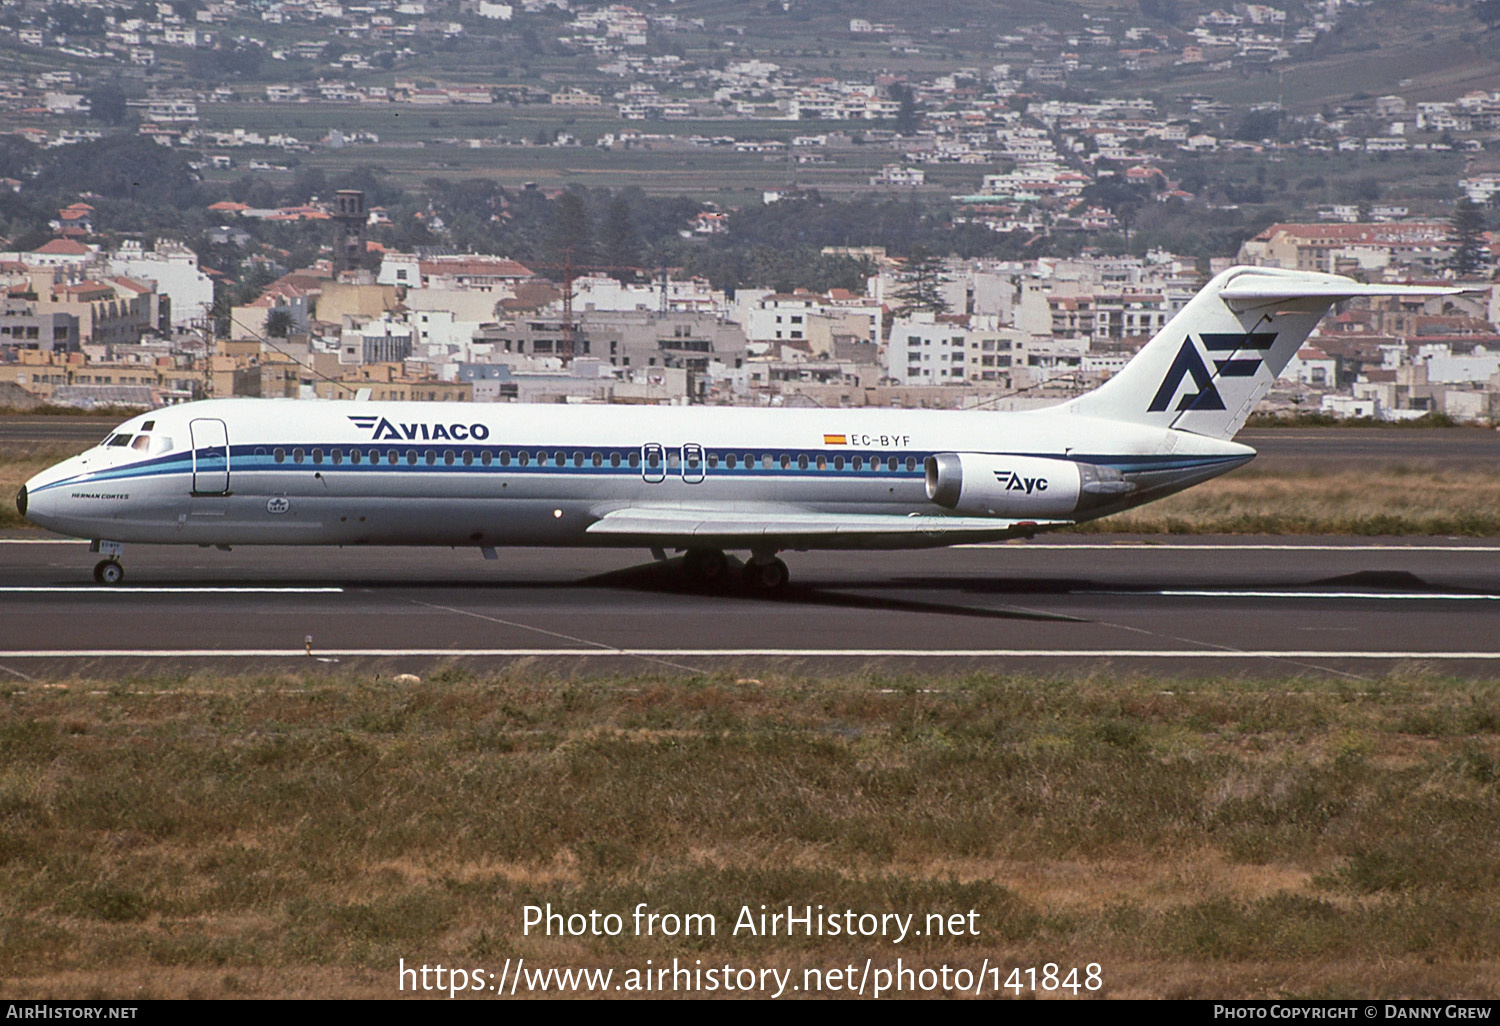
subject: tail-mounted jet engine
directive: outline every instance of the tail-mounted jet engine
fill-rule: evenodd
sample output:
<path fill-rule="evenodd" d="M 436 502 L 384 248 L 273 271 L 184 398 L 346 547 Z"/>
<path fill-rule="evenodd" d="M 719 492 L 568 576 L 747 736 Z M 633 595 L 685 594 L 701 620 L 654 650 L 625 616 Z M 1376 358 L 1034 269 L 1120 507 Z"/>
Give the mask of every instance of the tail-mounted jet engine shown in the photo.
<path fill-rule="evenodd" d="M 932 502 L 960 513 L 1015 518 L 1045 517 L 1054 518 L 1066 517 L 1080 509 L 1105 505 L 1136 488 L 1119 471 L 1109 467 L 1054 458 L 973 453 L 941 453 L 925 458 L 926 494 Z"/>

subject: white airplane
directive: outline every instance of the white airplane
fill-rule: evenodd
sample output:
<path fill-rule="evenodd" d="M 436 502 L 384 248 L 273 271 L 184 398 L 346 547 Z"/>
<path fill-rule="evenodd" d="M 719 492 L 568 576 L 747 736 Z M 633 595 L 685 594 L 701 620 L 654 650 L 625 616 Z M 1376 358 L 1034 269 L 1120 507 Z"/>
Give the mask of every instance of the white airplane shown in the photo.
<path fill-rule="evenodd" d="M 119 583 L 123 543 L 473 546 L 491 560 L 499 546 L 623 546 L 682 551 L 688 576 L 705 583 L 729 574 L 728 550 L 749 551 L 742 575 L 751 590 L 775 591 L 788 580 L 781 550 L 916 548 L 1023 537 L 1128 509 L 1225 473 L 1253 458 L 1255 450 L 1231 440 L 1330 305 L 1353 296 L 1427 297 L 1457 293 L 1460 289 L 1363 284 L 1335 275 L 1239 266 L 1215 276 L 1118 375 L 1094 391 L 1052 408 L 1022 412 L 642 407 L 226 399 L 163 408 L 126 420 L 94 448 L 38 474 L 23 486 L 16 501 L 23 516 L 57 533 L 93 540 L 97 582 Z"/>

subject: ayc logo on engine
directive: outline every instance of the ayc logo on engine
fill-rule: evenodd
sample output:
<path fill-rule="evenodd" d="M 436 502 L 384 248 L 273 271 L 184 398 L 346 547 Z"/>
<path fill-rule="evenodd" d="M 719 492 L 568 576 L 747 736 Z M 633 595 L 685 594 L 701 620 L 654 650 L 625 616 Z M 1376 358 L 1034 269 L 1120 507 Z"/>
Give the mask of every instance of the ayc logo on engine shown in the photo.
<path fill-rule="evenodd" d="M 1008 470 L 997 470 L 993 472 L 997 481 L 1005 491 L 1020 491 L 1027 495 L 1046 491 L 1048 487 L 1048 479 L 1039 477 L 1033 478 L 1024 478 L 1020 475 Z"/>

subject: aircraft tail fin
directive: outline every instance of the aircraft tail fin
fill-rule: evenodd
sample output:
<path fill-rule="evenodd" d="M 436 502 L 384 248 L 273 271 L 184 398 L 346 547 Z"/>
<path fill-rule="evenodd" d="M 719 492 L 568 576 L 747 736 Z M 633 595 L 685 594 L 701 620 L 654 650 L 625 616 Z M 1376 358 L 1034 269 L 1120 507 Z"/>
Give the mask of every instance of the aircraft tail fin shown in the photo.
<path fill-rule="evenodd" d="M 1460 293 L 1461 288 L 1366 284 L 1338 275 L 1260 267 L 1234 267 L 1216 276 L 1114 377 L 1099 388 L 1064 404 L 1063 409 L 1082 415 L 1183 430 L 1219 439 L 1232 439 L 1332 303 L 1357 296 L 1401 296 L 1423 298 Z"/>

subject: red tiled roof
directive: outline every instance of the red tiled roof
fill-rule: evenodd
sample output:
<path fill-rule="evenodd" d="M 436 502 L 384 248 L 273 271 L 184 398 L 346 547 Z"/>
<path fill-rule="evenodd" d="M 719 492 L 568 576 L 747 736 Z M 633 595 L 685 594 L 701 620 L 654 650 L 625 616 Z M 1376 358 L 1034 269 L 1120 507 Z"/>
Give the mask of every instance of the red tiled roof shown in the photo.
<path fill-rule="evenodd" d="M 88 255 L 90 251 L 88 247 L 76 242 L 65 239 L 54 239 L 32 251 L 39 254 L 79 256 Z"/>

